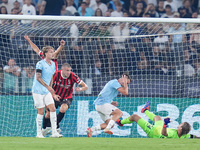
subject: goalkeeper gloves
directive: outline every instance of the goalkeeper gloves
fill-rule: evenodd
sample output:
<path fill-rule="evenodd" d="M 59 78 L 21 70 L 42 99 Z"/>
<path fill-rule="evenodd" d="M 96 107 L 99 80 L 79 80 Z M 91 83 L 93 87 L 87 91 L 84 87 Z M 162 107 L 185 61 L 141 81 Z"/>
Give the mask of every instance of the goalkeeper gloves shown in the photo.
<path fill-rule="evenodd" d="M 164 123 L 163 127 L 165 128 L 168 127 L 168 123 L 170 123 L 170 118 L 168 117 L 164 119 Z"/>

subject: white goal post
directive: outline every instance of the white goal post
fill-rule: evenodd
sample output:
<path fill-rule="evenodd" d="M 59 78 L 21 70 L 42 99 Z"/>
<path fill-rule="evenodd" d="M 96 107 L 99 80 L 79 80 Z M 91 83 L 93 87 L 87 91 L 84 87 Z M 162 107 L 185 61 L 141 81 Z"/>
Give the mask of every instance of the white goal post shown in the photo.
<path fill-rule="evenodd" d="M 61 65 L 66 62 L 70 63 L 72 67 L 72 71 L 78 75 L 89 87 L 87 91 L 79 93 L 74 92 L 73 102 L 70 107 L 61 123 L 61 128 L 62 132 L 65 137 L 86 137 L 86 128 L 94 126 L 102 122 L 99 115 L 95 110 L 93 103 L 98 94 L 107 82 L 112 79 L 119 79 L 122 73 L 128 71 L 134 81 L 129 86 L 129 95 L 125 97 L 119 94 L 115 101 L 119 101 L 119 109 L 123 111 L 123 119 L 134 113 L 149 121 L 147 116 L 140 111 L 145 102 L 151 100 L 150 111 L 162 117 L 170 116 L 173 121 L 170 125 L 171 128 L 176 128 L 179 123 L 186 121 L 192 125 L 191 133 L 200 136 L 200 106 L 199 102 L 200 90 L 200 19 L 160 18 L 90 17 L 52 16 L 3 15 L 0 15 L 0 111 L 0 136 L 21 136 L 32 137 L 36 136 L 36 128 L 35 119 L 37 114 L 33 104 L 33 99 L 31 93 L 32 82 L 36 64 L 41 58 L 32 49 L 24 37 L 26 34 L 40 49 L 47 45 L 58 48 L 62 39 L 66 42 L 65 46 L 58 56 L 58 69 L 61 69 Z M 106 135 L 101 132 L 95 132 L 93 136 L 100 137 L 146 137 L 146 135 L 139 126 L 134 123 L 121 127 L 115 126 L 113 129 L 113 135 Z M 16 73 L 6 71 L 14 61 L 17 68 L 14 72 Z M 32 20 L 32 24 L 22 24 L 20 20 Z"/>

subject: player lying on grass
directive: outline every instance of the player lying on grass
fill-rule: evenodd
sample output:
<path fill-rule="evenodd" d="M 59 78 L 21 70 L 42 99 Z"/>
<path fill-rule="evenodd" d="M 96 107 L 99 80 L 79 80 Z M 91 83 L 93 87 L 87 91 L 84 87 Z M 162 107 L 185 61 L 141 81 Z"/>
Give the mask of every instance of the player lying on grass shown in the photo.
<path fill-rule="evenodd" d="M 170 123 L 170 118 L 168 117 L 164 119 L 164 121 L 162 120 L 160 116 L 157 116 L 149 111 L 149 109 L 150 101 L 148 101 L 142 109 L 141 112 L 146 114 L 149 118 L 151 120 L 155 122 L 154 126 L 139 116 L 135 114 L 134 114 L 127 118 L 122 120 L 117 120 L 117 124 L 120 126 L 122 126 L 125 124 L 129 124 L 135 122 L 146 132 L 147 136 L 151 138 L 200 138 L 196 136 L 191 134 L 188 134 L 191 128 L 190 124 L 188 122 L 184 122 L 179 125 L 176 129 L 167 128 L 169 123 Z"/>
<path fill-rule="evenodd" d="M 117 102 L 113 102 L 113 99 L 117 96 L 119 92 L 123 94 L 124 95 L 128 95 L 128 85 L 131 81 L 131 79 L 128 73 L 124 73 L 121 78 L 112 80 L 107 83 L 99 94 L 97 98 L 94 102 L 96 111 L 98 112 L 101 118 L 101 119 L 105 122 L 97 126 L 90 128 L 87 129 L 87 136 L 90 137 L 92 136 L 92 132 L 100 130 L 104 130 L 104 133 L 113 134 L 110 130 L 114 125 L 117 120 L 123 115 L 122 111 L 117 108 L 118 104 Z"/>

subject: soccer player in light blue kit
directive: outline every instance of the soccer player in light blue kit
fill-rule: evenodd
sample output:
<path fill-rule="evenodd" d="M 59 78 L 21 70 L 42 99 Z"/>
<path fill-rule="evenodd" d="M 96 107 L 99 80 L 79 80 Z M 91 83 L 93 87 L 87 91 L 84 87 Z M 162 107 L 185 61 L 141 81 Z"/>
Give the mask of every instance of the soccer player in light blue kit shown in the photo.
<path fill-rule="evenodd" d="M 56 109 L 54 103 L 53 96 L 55 100 L 59 101 L 59 97 L 60 98 L 58 95 L 54 94 L 54 90 L 52 88 L 52 83 L 53 75 L 55 71 L 55 63 L 51 60 L 53 57 L 54 51 L 53 47 L 47 46 L 42 49 L 44 57 L 44 59 L 40 61 L 36 64 L 36 71 L 33 83 L 32 91 L 34 102 L 35 107 L 38 111 L 37 118 L 36 117 L 37 131 L 37 135 L 36 137 L 40 138 L 44 138 L 41 131 L 42 121 L 43 118 L 45 105 L 47 106 L 50 111 L 50 118 L 52 129 L 52 136 L 50 137 L 61 137 L 63 136 L 59 134 L 56 129 L 56 120 L 57 122 Z"/>
<path fill-rule="evenodd" d="M 131 81 L 131 79 L 128 73 L 124 73 L 121 78 L 112 80 L 107 83 L 99 94 L 97 98 L 94 102 L 96 111 L 98 112 L 101 118 L 101 119 L 105 122 L 97 126 L 90 128 L 87 129 L 87 136 L 90 137 L 92 136 L 92 132 L 100 130 L 104 130 L 104 133 L 110 134 L 114 134 L 110 130 L 114 125 L 117 120 L 122 117 L 123 114 L 122 111 L 117 108 L 118 104 L 119 103 L 115 101 L 114 103 L 113 99 L 117 96 L 119 92 L 123 94 L 124 95 L 128 95 L 128 85 Z"/>

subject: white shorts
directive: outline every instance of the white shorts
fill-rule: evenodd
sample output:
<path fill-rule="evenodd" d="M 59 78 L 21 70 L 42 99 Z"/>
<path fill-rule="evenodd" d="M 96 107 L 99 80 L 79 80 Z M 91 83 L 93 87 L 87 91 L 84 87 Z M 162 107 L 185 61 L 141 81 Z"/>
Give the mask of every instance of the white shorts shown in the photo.
<path fill-rule="evenodd" d="M 49 104 L 54 104 L 54 101 L 52 96 L 51 93 L 49 93 L 46 95 L 37 94 L 35 93 L 31 93 L 33 94 L 34 104 L 35 108 L 44 108 L 46 104 L 47 107 Z"/>
<path fill-rule="evenodd" d="M 109 119 L 111 119 L 112 115 L 110 115 L 114 110 L 119 109 L 113 105 L 109 103 L 105 103 L 107 104 L 99 105 L 95 105 L 95 108 L 96 110 L 99 114 L 101 118 L 104 122 Z"/>

